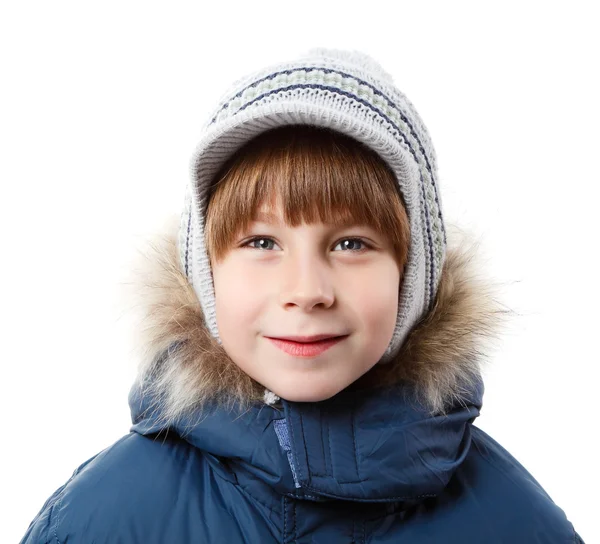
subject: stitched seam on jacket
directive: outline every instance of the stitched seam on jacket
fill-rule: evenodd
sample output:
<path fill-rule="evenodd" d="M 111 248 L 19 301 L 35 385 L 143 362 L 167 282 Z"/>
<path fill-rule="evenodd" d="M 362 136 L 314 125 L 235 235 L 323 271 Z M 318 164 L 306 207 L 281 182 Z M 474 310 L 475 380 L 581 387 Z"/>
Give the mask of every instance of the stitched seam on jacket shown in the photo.
<path fill-rule="evenodd" d="M 353 516 L 352 521 L 352 544 L 366 544 L 366 539 L 365 520 L 363 519 L 360 520 L 357 527 L 357 521 Z"/>
<path fill-rule="evenodd" d="M 336 478 L 332 457 L 331 460 L 331 475 L 327 474 L 319 474 L 315 472 L 311 472 L 311 475 L 317 477 L 333 478 L 337 483 L 342 484 L 351 484 L 362 483 L 369 480 L 366 478 L 361 478 L 360 473 L 359 475 L 358 461 L 357 457 L 358 455 L 355 437 L 354 420 L 354 410 L 353 408 L 351 413 L 352 431 L 352 435 L 354 447 L 354 451 L 355 457 L 354 456 L 355 463 L 356 473 L 359 479 L 355 480 L 345 481 L 341 482 Z M 329 432 L 329 426 L 328 428 L 329 451 L 331 452 L 331 436 Z"/>
<path fill-rule="evenodd" d="M 59 513 L 60 507 L 63 497 L 63 492 L 61 492 L 57 501 L 53 506 L 51 511 L 50 514 L 51 515 L 56 506 L 56 510 L 57 508 L 56 519 L 54 525 L 53 534 L 54 532 L 54 539 L 56 540 L 57 544 L 60 544 L 60 542 L 57 535 L 59 520 Z M 66 490 L 66 485 L 65 488 Z"/>
<path fill-rule="evenodd" d="M 286 505 L 287 500 L 285 496 L 283 496 L 283 526 L 282 543 L 285 544 L 286 540 L 287 530 L 286 532 L 287 524 L 287 503 Z"/>
<path fill-rule="evenodd" d="M 308 453 L 306 447 L 305 433 L 304 433 L 302 413 L 299 412 L 300 423 L 303 441 L 302 442 L 307 462 L 307 469 L 308 467 Z M 369 480 L 368 479 L 362 479 L 344 482 L 336 482 L 340 485 L 361 483 Z M 302 479 L 302 472 L 300 464 L 297 459 L 295 459 L 299 480 Z M 301 484 L 303 488 L 308 489 L 319 494 L 322 492 L 317 489 L 306 485 L 307 486 Z M 293 424 L 290 421 L 289 429 L 292 436 L 292 441 L 294 438 Z M 332 473 L 332 478 L 335 479 L 335 471 L 332 457 L 331 461 Z M 338 498 L 344 498 L 346 497 L 331 494 L 329 495 Z M 329 446 L 331 451 L 331 436 L 329 433 Z M 436 495 L 424 495 L 415 498 L 427 497 Z M 409 497 L 389 497 L 392 498 L 400 498 L 405 499 Z M 307 473 L 306 477 L 307 481 L 309 477 Z M 329 474 L 324 477 L 330 478 Z M 294 452 L 295 448 L 292 448 L 292 452 Z M 311 472 L 311 479 L 313 474 Z M 314 474 L 316 476 L 320 475 Z"/>
<path fill-rule="evenodd" d="M 308 453 L 306 447 L 306 443 L 303 425 L 302 415 L 300 411 L 299 413 L 301 430 L 303 439 L 302 442 L 304 449 L 304 453 L 306 457 L 307 467 L 308 471 Z M 297 469 L 299 473 L 299 480 L 302 479 L 301 469 L 300 464 L 296 458 Z M 293 424 L 290 424 L 290 430 L 293 437 Z M 309 475 L 307 472 L 306 479 L 308 479 Z M 291 450 L 294 451 L 294 448 Z"/>
<path fill-rule="evenodd" d="M 41 533 L 46 535 L 46 542 L 50 542 L 52 537 L 51 534 L 53 524 L 52 513 L 54 506 L 61 495 L 68 482 L 66 482 L 51 495 L 44 504 L 30 524 L 24 538 L 29 538 L 32 531 L 43 515 L 47 514 L 43 532 Z"/>
<path fill-rule="evenodd" d="M 249 492 L 240 484 L 236 484 L 229 482 L 235 487 L 239 488 L 240 492 L 246 495 L 255 501 L 259 504 L 265 507 L 269 512 L 281 514 L 272 508 L 256 498 L 253 494 Z M 285 501 L 285 497 L 284 495 L 283 524 L 283 542 L 285 543 L 286 514 Z"/>
<path fill-rule="evenodd" d="M 410 496 L 390 496 L 380 497 L 376 502 L 384 502 L 390 500 L 414 500 L 423 498 L 436 497 L 436 494 L 422 494 L 424 495 Z M 319 495 L 341 499 L 348 499 L 347 496 L 332 494 L 334 493 L 323 493 L 323 491 L 306 485 L 301 487 L 315 492 Z M 339 485 L 359 483 L 361 482 L 338 482 Z M 374 502 L 373 500 L 368 502 Z"/>
<path fill-rule="evenodd" d="M 258 498 L 248 491 L 246 487 L 239 483 L 235 484 L 231 482 L 227 482 L 236 487 L 239 487 L 242 492 L 246 494 L 259 504 L 263 506 L 268 510 L 273 513 L 277 513 L 278 512 L 271 507 L 260 500 Z"/>
<path fill-rule="evenodd" d="M 347 481 L 343 483 L 362 483 L 368 479 L 361 478 L 358 460 L 358 453 L 356 441 L 354 407 L 351 412 L 352 435 L 354 448 L 354 457 L 356 473 L 358 477 L 358 480 Z M 326 461 L 325 452 L 325 448 L 323 440 L 323 431 L 322 433 L 323 424 L 322 411 L 319 411 L 319 428 L 321 429 L 320 438 L 321 446 L 322 448 L 323 460 Z M 310 472 L 313 476 L 322 477 L 332 477 L 335 479 L 332 462 L 330 459 L 331 474 L 327 474 L 327 466 L 325 475 L 314 471 Z M 329 443 L 329 454 L 331 460 L 331 448 L 329 426 L 327 422 L 327 436 Z"/>
<path fill-rule="evenodd" d="M 331 475 L 335 480 L 336 476 L 336 472 L 333 460 L 333 455 L 331 454 L 332 450 L 331 439 L 331 433 L 328 432 L 328 443 L 330 455 L 331 467 Z"/>
<path fill-rule="evenodd" d="M 334 477 L 333 472 L 333 467 L 331 464 L 331 474 L 327 474 L 327 467 L 325 467 L 325 474 L 319 473 L 321 472 L 311 471 L 311 476 L 324 477 L 328 478 L 333 477 Z M 321 434 L 320 432 L 321 436 L 320 438 L 323 451 L 323 458 L 325 457 L 324 450 L 324 446 L 322 432 L 322 425 L 321 414 L 322 412 L 320 410 L 320 414 Z"/>
<path fill-rule="evenodd" d="M 283 532 L 281 535 L 281 540 L 282 544 L 285 544 L 285 540 L 286 530 L 285 532 L 286 524 L 287 508 L 285 496 L 283 498 Z"/>
<path fill-rule="evenodd" d="M 355 463 L 356 473 L 360 482 L 365 480 L 361 480 L 361 477 L 359 472 L 358 455 L 355 434 L 355 420 L 354 416 L 355 412 L 353 407 L 350 414 L 352 427 L 352 436 L 353 440 L 355 457 L 354 456 Z"/>
<path fill-rule="evenodd" d="M 294 518 L 293 517 L 294 522 L 294 542 L 297 542 L 297 528 L 296 515 L 297 501 L 294 501 L 293 505 L 294 507 L 294 514 L 293 512 Z"/>
<path fill-rule="evenodd" d="M 54 538 L 57 544 L 61 544 L 57 534 L 59 522 L 59 516 L 60 506 L 62 502 L 63 496 L 66 490 L 68 485 L 79 473 L 80 466 L 63 485 L 61 490 L 58 494 L 55 500 L 52 504 L 50 508 L 48 516 L 49 524 L 48 530 L 53 532 Z M 55 520 L 53 524 L 51 523 L 52 515 L 56 508 L 56 513 Z M 88 462 L 92 461 L 90 459 Z M 98 453 L 94 458 L 98 455 Z"/>
<path fill-rule="evenodd" d="M 571 525 L 573 532 L 573 544 L 585 544 L 582 538 L 577 533 L 573 524 L 571 524 Z"/>
<path fill-rule="evenodd" d="M 330 469 L 332 476 L 333 474 L 333 468 L 331 451 L 330 446 L 330 428 L 329 421 L 326 422 L 327 426 L 327 442 L 328 446 L 327 451 L 329 462 L 329 471 Z"/>
<path fill-rule="evenodd" d="M 325 466 L 325 472 L 327 473 L 326 459 L 325 454 L 325 448 L 323 438 L 323 427 L 324 423 L 323 422 L 322 411 L 323 410 L 319 409 L 319 418 L 320 440 L 322 450 L 323 462 Z"/>

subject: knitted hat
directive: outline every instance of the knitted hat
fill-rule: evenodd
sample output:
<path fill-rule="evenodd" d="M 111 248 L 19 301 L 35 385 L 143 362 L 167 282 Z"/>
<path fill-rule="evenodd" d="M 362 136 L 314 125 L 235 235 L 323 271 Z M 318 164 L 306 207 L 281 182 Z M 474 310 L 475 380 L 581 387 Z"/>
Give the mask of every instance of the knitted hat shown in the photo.
<path fill-rule="evenodd" d="M 204 227 L 210 187 L 213 178 L 225 161 L 246 142 L 261 133 L 277 126 L 293 124 L 310 124 L 329 128 L 345 134 L 372 148 L 392 168 L 405 203 L 410 225 L 411 240 L 399 297 L 397 320 L 392 338 L 380 362 L 390 362 L 413 327 L 434 303 L 446 251 L 446 235 L 438 186 L 435 152 L 426 128 L 412 104 L 395 86 L 391 76 L 372 58 L 362 52 L 315 48 L 296 60 L 269 66 L 237 80 L 221 100 L 204 127 L 203 134 L 190 163 L 191 174 L 180 224 L 179 247 L 182 268 L 198 296 L 210 333 L 221 343 L 217 326 L 214 288 L 209 260 L 204 241 Z"/>

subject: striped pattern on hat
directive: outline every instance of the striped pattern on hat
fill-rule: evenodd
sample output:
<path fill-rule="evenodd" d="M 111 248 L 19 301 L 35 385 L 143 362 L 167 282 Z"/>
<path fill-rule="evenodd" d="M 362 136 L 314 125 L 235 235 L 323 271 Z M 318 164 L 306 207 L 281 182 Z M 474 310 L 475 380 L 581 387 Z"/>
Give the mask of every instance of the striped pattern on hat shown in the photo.
<path fill-rule="evenodd" d="M 190 181 L 187 188 L 179 238 L 181 265 L 199 298 L 210 333 L 220 342 L 216 320 L 214 289 L 208 256 L 204 242 L 204 225 L 210 185 L 214 176 L 226 160 L 248 140 L 269 129 L 288 124 L 312 124 L 336 130 L 354 138 L 373 149 L 392 168 L 405 202 L 411 230 L 411 242 L 399 297 L 397 321 L 391 341 L 380 362 L 388 362 L 392 359 L 413 327 L 434 303 L 446 252 L 446 234 L 439 191 L 435 151 L 426 128 L 413 105 L 395 85 L 390 75 L 371 57 L 362 52 L 317 48 L 296 60 L 267 67 L 237 80 L 223 96 L 205 124 L 203 134 L 190 161 Z"/>

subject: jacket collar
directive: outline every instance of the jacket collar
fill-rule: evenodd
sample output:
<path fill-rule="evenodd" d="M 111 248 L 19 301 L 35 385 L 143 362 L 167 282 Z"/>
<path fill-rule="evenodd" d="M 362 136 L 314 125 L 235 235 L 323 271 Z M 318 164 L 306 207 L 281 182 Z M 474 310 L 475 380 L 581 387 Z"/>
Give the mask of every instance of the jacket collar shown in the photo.
<path fill-rule="evenodd" d="M 453 230 L 457 243 L 449 246 L 434 307 L 412 331 L 394 362 L 378 365 L 351 386 L 331 399 L 313 404 L 282 401 L 272 406 L 262 403 L 264 388 L 239 370 L 205 328 L 198 298 L 180 270 L 175 227 L 168 234 L 155 238 L 141 254 L 138 279 L 132 283 L 142 319 L 136 328 L 141 358 L 136 382 L 129 397 L 134 432 L 152 436 L 173 431 L 203 452 L 221 475 L 233 481 L 255 479 L 282 493 L 312 500 L 409 501 L 440 493 L 469 450 L 471 425 L 481 409 L 483 390 L 480 368 L 485 356 L 484 345 L 497 337 L 508 311 L 494 298 L 496 286 L 477 277 L 475 247 Z"/>
<path fill-rule="evenodd" d="M 480 413 L 483 383 L 478 380 L 461 405 L 442 415 L 432 417 L 410 401 L 410 386 L 400 384 L 368 391 L 345 391 L 326 401 L 311 403 L 282 402 L 282 408 L 256 404 L 245 410 L 230 410 L 214 405 L 201 416 L 189 413 L 167 427 L 160 420 L 160 414 L 152 410 L 153 399 L 140 395 L 140 388 L 132 388 L 129 399 L 132 411 L 133 431 L 159 440 L 172 431 L 203 452 L 220 475 L 237 484 L 248 485 L 248 481 L 254 479 L 282 494 L 315 501 L 338 499 L 371 502 L 414 502 L 441 492 L 465 457 L 470 447 L 472 422 Z"/>

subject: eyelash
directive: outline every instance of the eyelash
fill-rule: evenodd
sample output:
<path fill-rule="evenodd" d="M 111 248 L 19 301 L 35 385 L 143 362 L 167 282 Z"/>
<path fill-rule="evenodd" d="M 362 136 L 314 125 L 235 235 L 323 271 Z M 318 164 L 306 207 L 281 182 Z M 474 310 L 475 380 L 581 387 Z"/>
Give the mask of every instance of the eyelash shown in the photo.
<path fill-rule="evenodd" d="M 368 249 L 373 249 L 372 245 L 362 238 L 358 237 L 350 237 L 346 238 L 342 238 L 335 243 L 334 247 L 338 245 L 340 242 L 348 240 L 358 241 L 367 247 L 360 250 L 346 250 L 346 252 L 355 253 L 359 254 L 364 252 Z M 259 240 L 267 240 L 274 241 L 273 238 L 266 236 L 256 236 L 243 243 L 241 247 L 247 247 L 250 249 L 255 249 L 261 251 L 269 251 L 259 248 L 248 247 L 252 242 Z"/>

